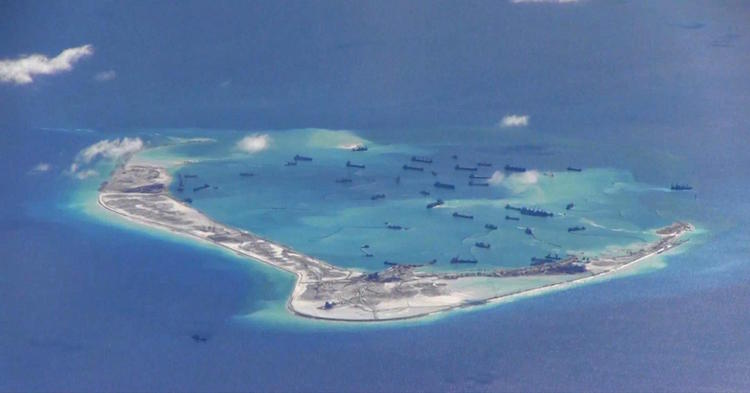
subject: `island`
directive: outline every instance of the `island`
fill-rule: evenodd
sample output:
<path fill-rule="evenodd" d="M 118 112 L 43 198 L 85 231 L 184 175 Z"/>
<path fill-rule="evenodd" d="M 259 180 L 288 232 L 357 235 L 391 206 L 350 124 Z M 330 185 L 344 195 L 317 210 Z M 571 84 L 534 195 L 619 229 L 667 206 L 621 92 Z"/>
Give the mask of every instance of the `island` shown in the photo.
<path fill-rule="evenodd" d="M 654 232 L 659 238 L 655 242 L 619 251 L 615 254 L 594 257 L 568 256 L 521 268 L 451 272 L 427 272 L 419 265 L 395 265 L 374 273 L 338 267 L 295 250 L 290 247 L 246 231 L 217 222 L 195 208 L 170 194 L 169 185 L 172 179 L 167 169 L 150 163 L 126 163 L 115 168 L 109 180 L 100 186 L 98 200 L 100 206 L 135 222 L 207 242 L 230 250 L 241 256 L 265 263 L 296 275 L 296 283 L 287 303 L 287 309 L 299 316 L 329 320 L 366 322 L 414 318 L 454 309 L 474 306 L 532 294 L 572 285 L 616 272 L 654 255 L 667 251 L 685 242 L 681 235 L 694 229 L 691 224 L 678 222 Z"/>

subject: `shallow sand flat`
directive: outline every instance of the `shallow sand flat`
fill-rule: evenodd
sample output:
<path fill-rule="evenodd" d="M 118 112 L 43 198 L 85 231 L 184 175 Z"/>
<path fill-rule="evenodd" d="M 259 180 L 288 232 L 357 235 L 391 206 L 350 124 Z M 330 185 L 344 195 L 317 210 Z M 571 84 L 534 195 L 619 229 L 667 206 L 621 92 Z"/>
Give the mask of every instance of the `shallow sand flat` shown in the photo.
<path fill-rule="evenodd" d="M 164 168 L 148 163 L 139 162 L 118 168 L 100 191 L 99 205 L 136 222 L 203 240 L 297 275 L 296 283 L 288 302 L 289 310 L 301 316 L 324 319 L 348 321 L 374 321 L 411 318 L 448 310 L 528 295 L 565 287 L 613 272 L 680 244 L 678 237 L 693 228 L 688 224 L 677 223 L 656 233 L 662 238 L 658 242 L 604 258 L 581 261 L 574 257 L 552 263 L 518 269 L 453 273 L 427 273 L 414 266 L 395 266 L 373 274 L 338 267 L 304 254 L 284 245 L 214 221 L 193 207 L 174 198 L 168 192 L 168 186 L 172 179 Z"/>

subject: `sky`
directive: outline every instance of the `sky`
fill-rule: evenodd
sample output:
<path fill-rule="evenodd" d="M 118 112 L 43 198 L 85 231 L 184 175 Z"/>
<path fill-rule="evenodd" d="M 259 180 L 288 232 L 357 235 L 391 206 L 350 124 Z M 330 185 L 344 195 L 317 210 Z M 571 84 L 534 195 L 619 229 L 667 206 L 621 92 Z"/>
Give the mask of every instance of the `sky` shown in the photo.
<path fill-rule="evenodd" d="M 85 48 L 70 68 L 51 75 L 35 75 L 30 83 L 0 82 L 0 127 L 75 127 L 105 129 L 144 127 L 186 127 L 256 129 L 308 127 L 357 129 L 497 125 L 506 115 L 527 116 L 527 123 L 536 127 L 571 132 L 618 128 L 668 127 L 686 132 L 704 132 L 712 127 L 748 128 L 748 116 L 738 116 L 750 103 L 748 25 L 750 4 L 739 1 L 689 2 L 577 1 L 417 1 L 339 2 L 333 1 L 215 2 L 75 1 L 75 7 L 68 2 L 0 2 L 0 59 L 13 61 L 32 53 L 52 58 L 71 48 Z"/>

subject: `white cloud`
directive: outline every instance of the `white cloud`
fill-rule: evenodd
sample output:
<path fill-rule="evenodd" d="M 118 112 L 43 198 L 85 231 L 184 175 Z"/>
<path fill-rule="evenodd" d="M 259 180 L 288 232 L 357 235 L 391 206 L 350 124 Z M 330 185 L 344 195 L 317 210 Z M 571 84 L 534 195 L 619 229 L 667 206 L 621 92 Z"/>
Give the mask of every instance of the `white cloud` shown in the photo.
<path fill-rule="evenodd" d="M 245 137 L 236 143 L 237 148 L 247 153 L 255 153 L 259 152 L 268 148 L 271 142 L 270 136 L 266 134 L 253 134 Z"/>
<path fill-rule="evenodd" d="M 97 175 L 98 173 L 92 169 L 86 167 L 102 159 L 113 161 L 129 157 L 142 149 L 144 145 L 140 138 L 129 138 L 125 137 L 120 139 L 102 140 L 83 149 L 79 152 L 70 167 L 67 173 L 81 179 Z"/>
<path fill-rule="evenodd" d="M 562 4 L 575 3 L 579 1 L 577 0 L 511 0 L 511 3 L 515 4 L 524 3 L 547 3 Z"/>
<path fill-rule="evenodd" d="M 499 124 L 502 128 L 517 127 L 524 127 L 528 125 L 529 121 L 529 115 L 517 115 L 511 114 L 513 115 L 507 115 L 503 117 Z"/>
<path fill-rule="evenodd" d="M 499 171 L 495 171 L 488 181 L 489 184 L 495 185 L 499 184 L 504 180 L 505 176 L 503 172 Z"/>
<path fill-rule="evenodd" d="M 96 74 L 95 73 L 94 79 L 97 81 L 102 82 L 109 81 L 114 79 L 118 76 L 117 75 L 116 71 L 112 70 L 105 70 L 107 71 L 102 71 Z"/>
<path fill-rule="evenodd" d="M 525 171 L 526 172 L 514 174 L 511 178 L 516 182 L 523 185 L 529 185 L 537 183 L 540 175 L 538 171 L 535 170 Z"/>
<path fill-rule="evenodd" d="M 27 84 L 33 82 L 33 75 L 51 75 L 72 70 L 74 64 L 81 59 L 89 56 L 93 54 L 94 50 L 92 45 L 83 45 L 83 46 L 66 49 L 55 57 L 51 58 L 41 54 L 24 55 L 16 59 L 12 59 L 0 60 L 0 82 L 20 84 Z"/>
<path fill-rule="evenodd" d="M 42 162 L 33 167 L 30 171 L 30 173 L 35 174 L 46 172 L 50 170 L 51 166 L 47 163 Z"/>

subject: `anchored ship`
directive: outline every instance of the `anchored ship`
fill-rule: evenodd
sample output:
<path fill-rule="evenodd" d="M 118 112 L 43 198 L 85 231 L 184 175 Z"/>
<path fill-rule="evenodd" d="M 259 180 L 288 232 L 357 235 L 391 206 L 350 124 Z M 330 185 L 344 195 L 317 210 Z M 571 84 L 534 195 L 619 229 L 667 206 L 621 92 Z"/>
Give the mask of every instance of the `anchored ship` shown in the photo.
<path fill-rule="evenodd" d="M 352 161 L 347 161 L 346 163 L 346 167 L 353 168 L 364 169 L 365 167 L 365 165 L 361 164 L 355 164 L 350 162 Z"/>
<path fill-rule="evenodd" d="M 550 212 L 540 209 L 534 209 L 523 207 L 520 208 L 509 205 L 511 204 L 506 204 L 506 209 L 519 211 L 522 215 L 526 215 L 540 217 L 551 217 L 555 215 Z"/>
<path fill-rule="evenodd" d="M 518 217 L 510 216 L 506 215 L 505 218 L 505 220 L 519 221 L 521 219 Z"/>
<path fill-rule="evenodd" d="M 439 182 L 435 182 L 434 185 L 434 187 L 439 188 L 449 189 L 454 190 L 456 185 L 444 183 Z"/>
<path fill-rule="evenodd" d="M 297 164 L 297 162 L 295 161 L 287 161 L 285 164 L 285 166 L 296 166 Z"/>
<path fill-rule="evenodd" d="M 518 167 L 509 165 L 505 165 L 504 170 L 510 172 L 516 172 L 521 173 L 526 171 L 526 168 L 522 167 Z"/>
<path fill-rule="evenodd" d="M 686 184 L 682 184 L 676 183 L 678 184 L 672 184 L 669 188 L 673 191 L 684 191 L 691 190 L 694 188 L 691 186 Z"/>
<path fill-rule="evenodd" d="M 476 167 L 466 167 L 456 164 L 458 165 L 455 165 L 454 169 L 458 171 L 470 171 L 474 172 L 478 170 L 477 169 Z"/>
<path fill-rule="evenodd" d="M 380 194 L 376 194 L 372 196 L 371 195 L 371 200 L 377 200 L 386 198 L 386 195 L 381 193 Z"/>
<path fill-rule="evenodd" d="M 462 259 L 458 257 L 453 257 L 450 261 L 451 264 L 475 264 L 479 262 L 475 259 Z"/>
<path fill-rule="evenodd" d="M 575 227 L 570 227 L 568 228 L 568 232 L 571 232 L 582 231 L 586 229 L 584 226 L 573 226 Z"/>
<path fill-rule="evenodd" d="M 425 157 L 416 156 L 412 156 L 411 159 L 412 162 L 416 162 L 430 164 L 433 162 L 431 158 Z"/>
<path fill-rule="evenodd" d="M 485 229 L 492 230 L 496 230 L 499 228 L 496 225 L 492 224 L 485 224 Z"/>
<path fill-rule="evenodd" d="M 250 177 L 254 176 L 254 174 L 249 172 L 241 172 L 239 175 L 242 177 Z"/>
<path fill-rule="evenodd" d="M 469 175 L 469 178 L 475 180 L 487 180 L 491 178 L 491 176 L 477 175 L 473 173 Z"/>
<path fill-rule="evenodd" d="M 483 242 L 476 242 L 475 245 L 476 247 L 485 249 L 489 249 L 491 247 L 490 244 Z"/>
<path fill-rule="evenodd" d="M 340 179 L 336 179 L 336 183 L 345 184 L 352 183 L 352 179 L 348 178 L 338 178 Z"/>
<path fill-rule="evenodd" d="M 294 161 L 311 161 L 313 160 L 311 157 L 303 156 L 298 154 L 293 157 Z"/>
<path fill-rule="evenodd" d="M 454 212 L 452 215 L 453 217 L 458 218 L 473 219 L 474 217 L 473 215 L 461 214 L 463 213 Z"/>
<path fill-rule="evenodd" d="M 203 186 L 199 186 L 194 188 L 193 189 L 194 192 L 200 191 L 204 189 L 210 188 L 210 185 L 208 184 L 204 184 Z"/>
<path fill-rule="evenodd" d="M 417 167 L 404 164 L 402 167 L 404 169 L 402 170 L 420 171 L 420 172 L 424 171 L 424 168 L 420 167 Z"/>
<path fill-rule="evenodd" d="M 470 186 L 489 186 L 489 183 L 485 182 L 477 182 L 470 180 L 468 184 Z"/>
<path fill-rule="evenodd" d="M 579 168 L 568 166 L 567 169 L 567 171 L 576 172 L 581 172 L 582 170 L 583 169 Z"/>
<path fill-rule="evenodd" d="M 492 163 L 486 162 L 479 162 L 478 161 L 477 166 L 487 167 L 491 167 L 492 165 Z"/>
<path fill-rule="evenodd" d="M 419 192 L 421 195 L 425 196 L 429 196 L 430 194 L 430 192 L 423 190 Z"/>
<path fill-rule="evenodd" d="M 428 209 L 432 209 L 433 208 L 444 204 L 444 201 L 441 199 L 439 199 L 426 205 L 427 210 Z"/>

